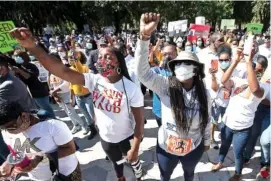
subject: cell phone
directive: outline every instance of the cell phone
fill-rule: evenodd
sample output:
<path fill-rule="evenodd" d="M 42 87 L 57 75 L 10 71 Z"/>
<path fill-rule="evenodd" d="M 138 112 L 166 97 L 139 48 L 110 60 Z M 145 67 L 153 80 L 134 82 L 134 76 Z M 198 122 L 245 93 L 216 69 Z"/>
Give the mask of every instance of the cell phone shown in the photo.
<path fill-rule="evenodd" d="M 218 68 L 218 60 L 217 59 L 213 59 L 211 62 L 211 68 L 217 70 Z"/>
<path fill-rule="evenodd" d="M 246 41 L 245 41 L 243 53 L 244 55 L 249 56 L 250 55 L 253 48 L 253 45 L 254 37 L 255 36 L 252 35 L 248 36 L 248 37 Z"/>

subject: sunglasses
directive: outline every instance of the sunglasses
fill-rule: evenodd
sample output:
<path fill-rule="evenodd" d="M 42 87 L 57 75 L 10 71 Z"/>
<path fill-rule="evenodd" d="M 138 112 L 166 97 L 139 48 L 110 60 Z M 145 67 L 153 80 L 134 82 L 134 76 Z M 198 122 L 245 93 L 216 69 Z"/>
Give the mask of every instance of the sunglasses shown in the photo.
<path fill-rule="evenodd" d="M 229 59 L 219 59 L 219 62 L 224 62 L 231 61 Z"/>

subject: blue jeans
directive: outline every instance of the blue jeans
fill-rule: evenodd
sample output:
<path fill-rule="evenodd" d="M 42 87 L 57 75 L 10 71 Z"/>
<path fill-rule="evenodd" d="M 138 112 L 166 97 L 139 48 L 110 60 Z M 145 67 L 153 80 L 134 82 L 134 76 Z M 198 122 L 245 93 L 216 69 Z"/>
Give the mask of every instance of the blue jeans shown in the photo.
<path fill-rule="evenodd" d="M 47 97 L 38 98 L 34 98 L 35 103 L 39 106 L 39 108 L 44 110 L 48 112 L 49 114 L 47 115 L 51 118 L 55 118 L 55 115 L 53 110 L 50 104 L 49 97 L 50 96 L 45 96 Z"/>
<path fill-rule="evenodd" d="M 0 132 L 0 166 L 5 162 L 7 157 L 10 152 L 6 144 L 3 139 L 1 131 Z"/>
<path fill-rule="evenodd" d="M 85 117 L 88 124 L 88 125 L 92 125 L 90 124 L 94 123 L 94 111 L 92 98 L 90 93 L 89 95 L 85 97 L 83 96 L 79 96 L 75 95 L 75 99 L 78 106 L 81 112 Z"/>
<path fill-rule="evenodd" d="M 262 164 L 265 165 L 270 165 L 270 149 L 271 135 L 270 137 L 271 131 L 271 126 L 269 125 L 267 129 L 263 131 L 263 132 L 261 136 L 260 141 L 262 149 Z"/>
<path fill-rule="evenodd" d="M 222 163 L 223 163 L 226 156 L 230 147 L 231 143 L 233 143 L 233 149 L 235 160 L 235 171 L 237 174 L 241 174 L 242 172 L 244 159 L 243 161 L 243 153 L 246 145 L 250 137 L 251 133 L 251 127 L 246 129 L 240 130 L 233 130 L 228 127 L 222 122 L 221 129 L 221 145 L 219 153 L 219 162 Z"/>
<path fill-rule="evenodd" d="M 197 164 L 200 160 L 204 151 L 204 146 L 203 141 L 196 149 L 184 156 L 178 156 L 168 153 L 164 150 L 157 144 L 156 150 L 157 158 L 157 159 L 159 166 L 161 181 L 169 181 L 171 176 L 174 169 L 180 161 L 182 165 L 184 172 L 184 177 L 185 181 L 193 181 L 194 177 L 194 171 Z"/>
<path fill-rule="evenodd" d="M 250 159 L 251 157 L 258 138 L 261 134 L 270 124 L 270 106 L 262 105 L 264 104 L 259 104 L 259 105 L 255 114 L 254 123 L 253 123 L 251 136 L 245 148 L 245 150 L 244 155 L 246 159 Z M 262 156 L 262 160 L 263 162 L 263 158 Z M 263 155 L 262 153 L 261 155 Z"/>

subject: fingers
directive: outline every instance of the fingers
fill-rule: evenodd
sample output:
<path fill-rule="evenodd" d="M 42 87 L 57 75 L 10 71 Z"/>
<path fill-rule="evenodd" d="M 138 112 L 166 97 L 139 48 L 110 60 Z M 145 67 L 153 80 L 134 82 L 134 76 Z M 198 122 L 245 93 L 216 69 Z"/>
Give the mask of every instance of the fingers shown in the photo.
<path fill-rule="evenodd" d="M 141 15 L 141 21 L 143 21 L 144 23 L 153 22 L 151 21 L 158 22 L 159 22 L 160 18 L 160 14 L 149 12 L 151 13 L 145 13 Z"/>

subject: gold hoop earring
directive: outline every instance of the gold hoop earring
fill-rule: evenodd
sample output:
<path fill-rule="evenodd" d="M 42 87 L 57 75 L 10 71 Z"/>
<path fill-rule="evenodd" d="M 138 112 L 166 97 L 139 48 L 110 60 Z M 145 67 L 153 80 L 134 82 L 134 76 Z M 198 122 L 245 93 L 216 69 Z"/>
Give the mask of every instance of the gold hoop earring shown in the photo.
<path fill-rule="evenodd" d="M 121 69 L 118 67 L 116 70 L 117 74 L 121 74 Z"/>

